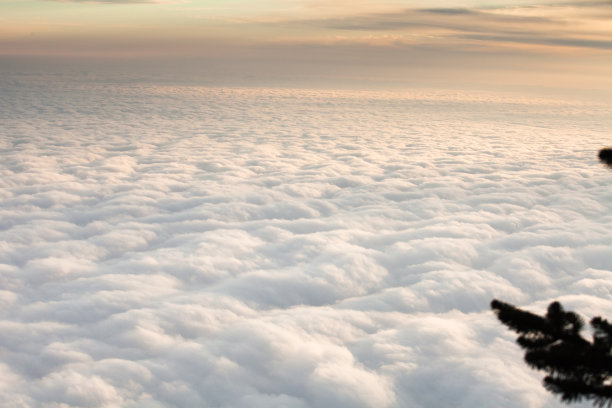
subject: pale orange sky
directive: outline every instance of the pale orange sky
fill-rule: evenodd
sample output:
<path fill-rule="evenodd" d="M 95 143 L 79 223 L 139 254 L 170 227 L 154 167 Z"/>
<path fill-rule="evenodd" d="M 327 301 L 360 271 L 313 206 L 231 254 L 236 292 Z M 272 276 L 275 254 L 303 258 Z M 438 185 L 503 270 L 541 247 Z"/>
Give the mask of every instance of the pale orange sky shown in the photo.
<path fill-rule="evenodd" d="M 235 71 L 244 75 L 271 73 L 355 78 L 406 79 L 417 76 L 434 80 L 459 81 L 501 81 L 509 85 L 525 82 L 553 86 L 561 81 L 566 86 L 599 89 L 612 86 L 612 1 L 510 1 L 470 0 L 466 1 L 420 0 L 371 1 L 273 0 L 258 1 L 130 0 L 105 1 L 0 0 L 0 55 L 106 58 L 155 58 L 184 64 L 186 60 L 203 60 L 218 65 L 223 72 Z"/>

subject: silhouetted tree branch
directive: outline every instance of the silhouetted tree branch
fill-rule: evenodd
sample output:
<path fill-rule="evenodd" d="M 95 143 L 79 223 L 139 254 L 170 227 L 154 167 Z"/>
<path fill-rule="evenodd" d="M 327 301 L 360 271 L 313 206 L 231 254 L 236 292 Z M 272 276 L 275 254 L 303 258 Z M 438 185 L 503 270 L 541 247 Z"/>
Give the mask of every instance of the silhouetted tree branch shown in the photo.
<path fill-rule="evenodd" d="M 526 352 L 524 357 L 527 364 L 535 369 L 549 373 L 544 379 L 544 385 L 550 392 L 561 395 L 562 401 L 569 403 L 581 401 L 583 399 L 590 400 L 597 406 L 612 406 L 612 325 L 600 317 L 595 317 L 590 323 L 594 330 L 593 341 L 588 341 L 579 334 L 585 324 L 575 312 L 566 312 L 558 301 L 551 303 L 544 317 L 520 309 L 510 304 L 493 299 L 491 306 L 501 322 L 520 335 L 516 341 Z"/>
<path fill-rule="evenodd" d="M 604 148 L 599 151 L 598 156 L 599 160 L 606 165 L 611 168 L 612 168 L 612 148 Z"/>
<path fill-rule="evenodd" d="M 545 388 L 551 392 L 561 396 L 561 400 L 568 403 L 577 402 L 583 399 L 589 400 L 599 407 L 612 407 L 612 325 L 606 320 L 600 317 L 593 318 L 590 323 L 593 330 L 592 342 L 583 338 L 580 333 L 584 326 L 583 320 L 575 312 L 566 312 L 559 302 L 551 302 L 544 317 L 520 309 L 510 304 L 494 299 L 491 303 L 491 307 L 501 322 L 518 334 L 517 343 L 526 350 L 524 358 L 527 364 L 535 369 L 544 371 L 548 374 L 543 380 Z M 598 154 L 598 159 L 612 170 L 612 148 L 602 148 Z"/>

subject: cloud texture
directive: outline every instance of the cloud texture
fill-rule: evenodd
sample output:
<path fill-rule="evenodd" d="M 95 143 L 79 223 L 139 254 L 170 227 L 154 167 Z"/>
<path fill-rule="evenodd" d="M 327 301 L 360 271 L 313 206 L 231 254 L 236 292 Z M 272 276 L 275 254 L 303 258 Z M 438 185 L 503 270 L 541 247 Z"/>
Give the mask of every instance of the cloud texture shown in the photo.
<path fill-rule="evenodd" d="M 610 142 L 610 106 L 443 91 L 397 93 L 232 89 L 102 83 L 10 77 L 0 81 L 0 311 L 0 405 L 8 407 L 441 407 L 551 407 L 559 404 L 539 385 L 539 376 L 526 368 L 512 337 L 487 308 L 494 296 L 540 313 L 553 298 L 587 316 L 612 315 L 610 246 L 612 242 L 610 173 L 597 163 L 596 151 Z"/>

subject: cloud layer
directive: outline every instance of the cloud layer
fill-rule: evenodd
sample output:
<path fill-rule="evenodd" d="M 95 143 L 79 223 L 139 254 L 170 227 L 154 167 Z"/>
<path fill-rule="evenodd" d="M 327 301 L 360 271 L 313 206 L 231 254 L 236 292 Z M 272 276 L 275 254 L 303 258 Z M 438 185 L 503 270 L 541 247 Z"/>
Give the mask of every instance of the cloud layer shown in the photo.
<path fill-rule="evenodd" d="M 200 88 L 187 86 L 134 85 L 10 77 L 0 81 L 0 288 L 1 406 L 140 407 L 192 406 L 271 407 L 542 407 L 558 405 L 539 384 L 539 376 L 525 367 L 513 338 L 487 309 L 493 296 L 541 312 L 553 298 L 587 316 L 610 315 L 611 174 L 597 163 L 596 152 L 610 140 L 610 106 L 446 91 L 395 93 Z"/>

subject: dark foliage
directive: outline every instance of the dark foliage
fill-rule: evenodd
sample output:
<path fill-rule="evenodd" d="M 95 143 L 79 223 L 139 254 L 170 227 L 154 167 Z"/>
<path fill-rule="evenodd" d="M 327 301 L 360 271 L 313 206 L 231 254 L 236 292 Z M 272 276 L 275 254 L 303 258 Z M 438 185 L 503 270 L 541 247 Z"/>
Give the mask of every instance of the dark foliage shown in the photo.
<path fill-rule="evenodd" d="M 598 156 L 600 161 L 609 167 L 612 168 L 612 148 L 604 148 L 599 151 Z"/>
<path fill-rule="evenodd" d="M 594 331 L 592 341 L 588 341 L 579 334 L 585 324 L 577 313 L 565 311 L 559 302 L 551 303 L 545 316 L 540 316 L 520 309 L 512 305 L 494 299 L 490 305 L 501 322 L 520 335 L 516 341 L 526 352 L 524 357 L 527 364 L 535 369 L 544 371 L 548 374 L 544 379 L 544 385 L 550 392 L 560 395 L 562 400 L 568 403 L 589 400 L 597 406 L 612 406 L 612 325 L 600 317 L 593 318 L 590 323 Z"/>

